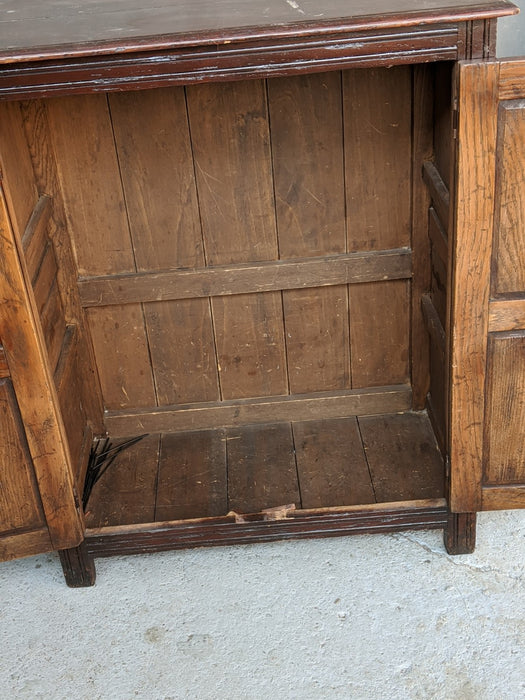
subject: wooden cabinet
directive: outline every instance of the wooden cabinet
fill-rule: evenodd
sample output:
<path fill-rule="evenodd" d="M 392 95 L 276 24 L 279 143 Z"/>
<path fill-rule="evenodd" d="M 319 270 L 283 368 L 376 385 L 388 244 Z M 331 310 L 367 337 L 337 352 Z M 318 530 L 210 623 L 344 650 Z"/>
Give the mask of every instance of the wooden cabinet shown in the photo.
<path fill-rule="evenodd" d="M 69 585 L 94 583 L 93 557 L 193 546 L 419 528 L 443 528 L 450 553 L 472 551 L 476 511 L 525 506 L 525 196 L 525 61 L 493 61 L 496 17 L 515 12 L 508 2 L 466 2 L 452 10 L 432 0 L 419 10 L 406 0 L 372 2 L 365 16 L 355 3 L 331 0 L 314 3 L 215 3 L 164 0 L 154 12 L 132 1 L 99 5 L 85 1 L 85 12 L 53 2 L 47 17 L 40 17 L 37 2 L 12 3 L 11 20 L 0 23 L 0 155 L 3 190 L 0 215 L 0 423 L 0 555 L 3 559 L 59 549 Z"/>

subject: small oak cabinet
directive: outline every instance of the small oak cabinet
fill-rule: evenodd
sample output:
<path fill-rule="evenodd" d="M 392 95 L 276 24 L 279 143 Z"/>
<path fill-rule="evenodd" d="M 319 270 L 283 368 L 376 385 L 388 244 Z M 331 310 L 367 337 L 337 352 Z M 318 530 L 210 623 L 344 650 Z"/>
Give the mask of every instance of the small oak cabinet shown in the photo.
<path fill-rule="evenodd" d="M 94 583 L 93 557 L 193 546 L 417 528 L 443 528 L 450 553 L 470 552 L 474 546 L 476 511 L 525 505 L 525 60 L 494 61 L 496 18 L 516 11 L 506 0 L 457 2 L 394 0 L 251 1 L 163 0 L 147 10 L 136 0 L 46 2 L 6 0 L 0 20 L 0 559 L 58 550 L 70 586 Z"/>

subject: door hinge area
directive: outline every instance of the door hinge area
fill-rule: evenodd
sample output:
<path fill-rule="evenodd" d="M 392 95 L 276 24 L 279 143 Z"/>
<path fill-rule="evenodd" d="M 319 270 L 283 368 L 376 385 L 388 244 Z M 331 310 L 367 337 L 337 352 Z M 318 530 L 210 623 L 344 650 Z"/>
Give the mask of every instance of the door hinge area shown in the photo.
<path fill-rule="evenodd" d="M 458 127 L 459 118 L 458 113 L 458 99 L 456 96 L 453 100 L 452 121 L 452 135 L 454 140 L 457 139 Z"/>

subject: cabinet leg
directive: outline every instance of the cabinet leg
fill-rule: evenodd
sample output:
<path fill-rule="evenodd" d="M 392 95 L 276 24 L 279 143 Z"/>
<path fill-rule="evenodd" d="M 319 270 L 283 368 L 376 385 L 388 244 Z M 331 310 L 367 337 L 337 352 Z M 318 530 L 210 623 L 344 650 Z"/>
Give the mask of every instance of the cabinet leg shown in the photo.
<path fill-rule="evenodd" d="M 447 523 L 444 534 L 444 541 L 447 552 L 452 555 L 473 553 L 476 540 L 476 513 L 448 513 Z"/>
<path fill-rule="evenodd" d="M 82 542 L 78 547 L 58 551 L 67 585 L 74 588 L 79 587 L 86 587 L 94 585 L 96 576 L 94 559 L 89 553 L 85 542 Z"/>

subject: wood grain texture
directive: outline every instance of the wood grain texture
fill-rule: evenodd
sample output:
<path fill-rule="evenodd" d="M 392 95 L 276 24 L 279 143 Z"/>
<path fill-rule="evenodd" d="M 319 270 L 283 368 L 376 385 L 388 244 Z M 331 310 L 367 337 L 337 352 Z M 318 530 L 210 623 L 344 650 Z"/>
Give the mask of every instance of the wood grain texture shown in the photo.
<path fill-rule="evenodd" d="M 406 281 L 356 285 L 350 288 L 350 331 L 352 354 L 351 360 L 352 370 L 352 384 L 354 388 L 406 382 L 410 374 L 409 359 L 409 333 L 410 319 L 409 290 Z"/>
<path fill-rule="evenodd" d="M 310 420 L 318 419 L 321 414 L 325 418 L 337 418 L 353 415 L 365 415 L 408 410 L 411 406 L 411 391 L 408 385 L 329 392 L 319 392 L 305 395 L 283 396 L 193 404 L 165 407 L 116 411 L 107 411 L 105 420 L 108 431 L 112 436 L 119 437 L 131 436 L 143 433 L 212 429 L 218 427 L 232 427 L 253 424 Z"/>
<path fill-rule="evenodd" d="M 498 139 L 496 157 L 498 172 L 495 195 L 494 248 L 494 273 L 492 279 L 492 294 L 498 295 L 525 291 L 525 257 L 523 253 L 525 246 L 525 198 L 523 194 L 525 187 L 525 102 L 519 101 L 502 103 L 498 117 Z"/>
<path fill-rule="evenodd" d="M 343 73 L 344 127 L 348 251 L 373 250 L 410 246 L 411 215 L 410 207 L 411 107 L 411 70 L 405 67 L 365 71 L 350 70 Z"/>
<path fill-rule="evenodd" d="M 429 420 L 425 413 L 406 413 L 395 415 L 386 415 L 374 417 L 360 417 L 358 420 L 377 502 L 408 500 L 415 498 L 438 498 L 444 495 L 444 479 L 443 462 Z"/>
<path fill-rule="evenodd" d="M 375 503 L 375 496 L 356 419 L 356 417 L 324 421 L 311 421 L 292 424 L 302 505 L 305 509 L 358 504 Z"/>
<path fill-rule="evenodd" d="M 32 280 L 34 280 L 40 267 L 48 238 L 48 227 L 52 211 L 52 200 L 50 196 L 46 195 L 41 195 L 36 204 L 23 234 L 22 243 L 29 274 Z"/>
<path fill-rule="evenodd" d="M 525 90 L 524 86 L 525 76 L 525 61 L 521 59 L 510 60 L 502 61 L 500 66 L 499 93 L 499 100 L 512 100 L 525 97 Z"/>
<path fill-rule="evenodd" d="M 226 432 L 219 430 L 162 435 L 155 513 L 155 521 L 221 516 L 228 512 L 227 468 L 226 457 Z"/>
<path fill-rule="evenodd" d="M 525 330 L 525 299 L 504 299 L 506 300 L 491 301 L 489 304 L 489 332 L 497 332 L 515 330 Z"/>
<path fill-rule="evenodd" d="M 483 487 L 482 492 L 482 510 L 498 510 L 521 509 L 525 508 L 525 484 L 515 484 L 508 486 L 495 486 Z"/>
<path fill-rule="evenodd" d="M 498 334 L 490 337 L 488 354 L 485 435 L 484 484 L 503 485 L 514 483 L 525 483 L 525 331 L 506 334 Z"/>
<path fill-rule="evenodd" d="M 10 299 L 11 303 L 2 305 L 2 341 L 8 361 L 14 387 L 39 488 L 40 496 L 52 543 L 55 548 L 63 548 L 77 545 L 83 536 L 82 521 L 75 502 L 74 480 L 70 454 L 66 441 L 53 379 L 46 354 L 45 344 L 34 299 L 31 294 L 29 274 L 24 262 L 21 241 L 11 227 L 4 196 L 0 200 L 0 298 Z"/>
<path fill-rule="evenodd" d="M 450 339 L 450 449 L 451 471 L 450 497 L 452 512 L 473 512 L 480 509 L 483 453 L 484 394 L 490 277 L 490 258 L 492 246 L 496 135 L 497 129 L 497 64 L 479 64 L 462 65 L 460 70 L 458 142 L 456 181 L 456 210 L 454 242 L 450 252 L 453 257 Z"/>
<path fill-rule="evenodd" d="M 3 437 L 0 441 L 1 486 L 0 491 L 0 533 L 4 533 L 20 529 L 37 529 L 45 524 L 31 459 L 21 418 L 10 379 L 0 379 L 0 433 Z"/>
<path fill-rule="evenodd" d="M 148 436 L 130 448 L 123 450 L 95 485 L 86 509 L 86 525 L 91 526 L 101 526 L 120 525 L 139 522 L 150 522 L 154 520 L 160 436 Z"/>
<path fill-rule="evenodd" d="M 412 275 L 411 252 L 408 248 L 391 250 L 344 254 L 307 258 L 299 256 L 292 260 L 230 264 L 196 269 L 89 277 L 80 279 L 78 284 L 83 304 L 88 307 L 131 303 L 217 296 L 289 289 L 296 289 L 408 278 Z"/>
<path fill-rule="evenodd" d="M 53 548 L 47 527 L 43 527 L 29 532 L 18 532 L 0 537 L 0 561 L 6 561 L 23 557 L 30 556 L 52 551 Z"/>
<path fill-rule="evenodd" d="M 293 504 L 300 506 L 300 495 L 298 487 L 291 426 L 288 424 L 246 427 L 237 431 L 229 430 L 227 442 L 228 476 L 228 499 L 229 509 L 239 513 L 255 513 L 264 509 Z"/>

